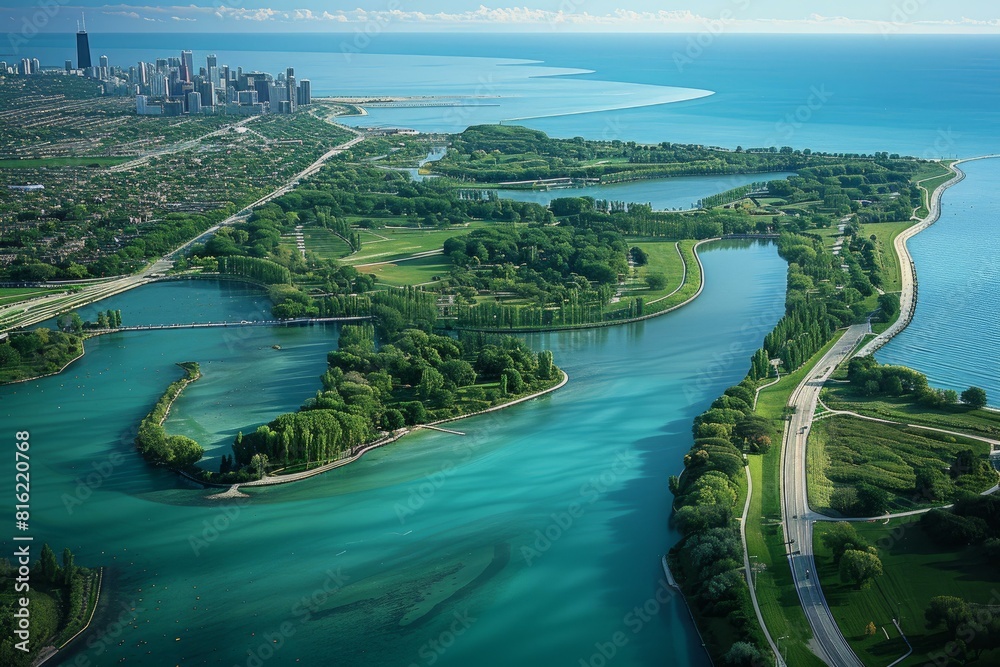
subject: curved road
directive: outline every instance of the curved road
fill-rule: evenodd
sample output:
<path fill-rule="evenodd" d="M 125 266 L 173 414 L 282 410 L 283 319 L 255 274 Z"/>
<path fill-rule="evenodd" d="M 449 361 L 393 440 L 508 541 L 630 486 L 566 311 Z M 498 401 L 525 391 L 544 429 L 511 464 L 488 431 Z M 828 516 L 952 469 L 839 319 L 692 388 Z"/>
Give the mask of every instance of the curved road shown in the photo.
<path fill-rule="evenodd" d="M 808 508 L 806 478 L 806 442 L 822 387 L 838 364 L 848 357 L 858 343 L 869 331 L 868 324 L 858 324 L 851 327 L 813 368 L 792 394 L 789 405 L 796 409 L 787 423 L 782 445 L 782 515 L 786 541 L 795 540 L 789 546 L 789 562 L 794 584 L 814 637 L 810 647 L 826 664 L 837 667 L 862 667 L 861 662 L 847 643 L 831 613 L 816 577 L 816 568 L 813 551 L 813 523 L 819 517 Z"/>

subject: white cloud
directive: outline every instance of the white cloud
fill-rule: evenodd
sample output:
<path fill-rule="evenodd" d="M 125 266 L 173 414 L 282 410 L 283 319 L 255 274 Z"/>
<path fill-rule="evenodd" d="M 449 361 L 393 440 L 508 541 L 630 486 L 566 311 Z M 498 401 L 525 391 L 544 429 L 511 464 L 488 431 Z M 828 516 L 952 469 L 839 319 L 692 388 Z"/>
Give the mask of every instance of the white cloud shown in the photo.
<path fill-rule="evenodd" d="M 433 29 L 437 27 L 466 27 L 478 29 L 531 27 L 544 28 L 559 25 L 578 30 L 607 31 L 699 32 L 723 22 L 727 32 L 740 33 L 795 32 L 820 33 L 885 33 L 887 28 L 902 33 L 965 32 L 1000 33 L 1000 19 L 976 20 L 964 17 L 958 20 L 931 21 L 925 20 L 901 21 L 885 21 L 813 14 L 801 19 L 742 19 L 737 8 L 712 16 L 701 15 L 689 10 L 638 11 L 622 7 L 606 14 L 592 14 L 585 11 L 554 11 L 528 7 L 490 7 L 483 5 L 469 11 L 432 13 L 394 8 L 391 0 L 388 9 L 368 10 L 361 8 L 347 10 L 311 9 L 306 7 L 295 9 L 254 8 L 219 6 L 130 7 L 109 5 L 103 8 L 105 14 L 145 19 L 147 15 L 161 15 L 177 21 L 214 17 L 220 20 L 257 23 L 293 23 L 301 25 L 328 26 L 375 23 L 389 30 Z"/>

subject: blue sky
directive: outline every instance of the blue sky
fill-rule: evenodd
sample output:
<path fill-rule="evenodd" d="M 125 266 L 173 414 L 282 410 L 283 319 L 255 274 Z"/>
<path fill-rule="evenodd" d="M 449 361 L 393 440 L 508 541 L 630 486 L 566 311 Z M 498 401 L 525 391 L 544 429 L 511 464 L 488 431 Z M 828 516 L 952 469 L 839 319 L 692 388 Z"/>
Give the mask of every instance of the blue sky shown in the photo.
<path fill-rule="evenodd" d="M 701 32 L 719 30 L 734 33 L 1000 33 L 1000 4 L 993 0 L 831 0 L 808 2 L 796 0 L 690 0 L 673 3 L 626 0 L 520 0 L 523 4 L 472 2 L 461 0 L 352 0 L 334 3 L 317 0 L 179 0 L 159 3 L 143 0 L 0 0 L 0 22 L 8 32 L 23 31 L 26 22 L 40 31 L 59 32 L 74 30 L 81 11 L 86 11 L 89 30 L 107 32 L 322 31 L 337 32 L 377 29 L 381 31 L 494 31 Z"/>

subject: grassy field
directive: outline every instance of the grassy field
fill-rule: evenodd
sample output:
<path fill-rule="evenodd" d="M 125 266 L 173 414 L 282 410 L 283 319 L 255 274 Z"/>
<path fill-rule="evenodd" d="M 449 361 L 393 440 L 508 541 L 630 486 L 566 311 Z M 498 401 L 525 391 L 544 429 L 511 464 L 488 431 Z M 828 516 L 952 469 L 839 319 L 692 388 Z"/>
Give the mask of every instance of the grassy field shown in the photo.
<path fill-rule="evenodd" d="M 929 162 L 922 165 L 920 169 L 911 179 L 924 187 L 927 192 L 924 199 L 924 204 L 917 210 L 916 215 L 921 218 L 929 214 L 928 206 L 929 202 L 929 198 L 934 192 L 938 188 L 953 177 L 952 172 L 947 167 L 955 161 L 945 161 L 940 163 L 934 162 Z"/>
<path fill-rule="evenodd" d="M 1000 413 L 988 410 L 971 410 L 961 406 L 933 409 L 917 404 L 906 397 L 865 397 L 856 392 L 850 385 L 841 383 L 826 386 L 821 395 L 822 399 L 831 409 L 852 411 L 869 416 L 907 423 L 917 424 L 1000 439 Z"/>
<path fill-rule="evenodd" d="M 340 259 L 350 254 L 352 250 L 348 243 L 333 232 L 323 227 L 306 227 L 302 230 L 307 252 L 313 252 L 325 259 Z"/>
<path fill-rule="evenodd" d="M 394 286 L 415 285 L 421 285 L 435 282 L 448 277 L 452 264 L 451 260 L 439 254 L 396 263 L 389 263 L 360 267 L 361 272 L 375 274 L 380 282 Z"/>
<path fill-rule="evenodd" d="M 460 227 L 449 228 L 444 230 L 434 228 L 424 229 L 404 228 L 362 230 L 362 248 L 360 252 L 344 261 L 355 266 L 380 262 L 389 262 L 423 252 L 441 249 L 447 239 L 466 234 L 475 229 L 487 226 L 487 223 L 473 223 Z"/>
<path fill-rule="evenodd" d="M 683 262 L 687 267 L 686 280 L 678 291 L 677 289 L 684 271 L 679 257 L 672 243 L 655 248 L 656 254 L 662 256 L 657 259 L 657 264 L 653 265 L 653 254 L 650 252 L 650 265 L 659 266 L 665 270 L 670 266 L 668 262 L 676 262 L 672 269 L 673 273 L 666 273 L 668 280 L 668 286 L 660 292 L 643 295 L 645 299 L 644 314 L 663 311 L 683 303 L 695 295 L 701 287 L 702 281 L 701 268 L 695 256 L 694 247 L 698 241 L 690 240 L 681 240 L 679 246 Z M 645 250 L 649 253 L 649 248 L 642 244 Z M 672 251 L 673 259 L 669 259 Z M 671 295 L 666 298 L 661 298 L 666 295 Z"/>
<path fill-rule="evenodd" d="M 815 548 L 818 573 L 828 604 L 842 631 L 854 650 L 866 665 L 883 667 L 904 654 L 907 649 L 892 625 L 892 619 L 898 616 L 903 630 L 914 649 L 914 653 L 900 665 L 915 667 L 930 664 L 944 665 L 958 663 L 936 662 L 951 638 L 941 629 L 927 630 L 923 615 L 932 597 L 945 595 L 961 597 L 971 602 L 997 604 L 998 598 L 993 597 L 1000 585 L 1000 569 L 984 555 L 980 546 L 948 550 L 930 542 L 912 516 L 886 524 L 882 522 L 854 524 L 859 533 L 878 548 L 885 572 L 869 589 L 861 590 L 841 583 L 829 550 L 819 540 L 830 524 L 817 523 L 815 535 Z M 986 665 L 1000 664 L 1000 649 L 985 653 L 975 664 Z M 878 629 L 875 637 L 864 637 L 864 627 L 873 621 Z M 890 639 L 881 631 L 884 627 Z"/>
<path fill-rule="evenodd" d="M 807 452 L 808 460 L 807 472 L 809 505 L 818 511 L 833 516 L 839 516 L 830 506 L 831 495 L 835 488 L 842 486 L 851 487 L 864 483 L 883 489 L 890 494 L 892 511 L 905 511 L 943 504 L 944 500 L 929 501 L 915 490 L 915 475 L 918 470 L 930 468 L 941 470 L 946 478 L 948 468 L 960 450 L 971 449 L 984 458 L 989 454 L 989 445 L 980 441 L 965 439 L 929 431 L 873 422 L 846 416 L 835 416 L 815 423 L 809 435 Z M 963 476 L 956 481 L 955 487 L 978 493 L 991 487 L 996 481 L 995 475 L 985 476 Z"/>
<path fill-rule="evenodd" d="M 680 285 L 684 272 L 684 262 L 681 255 L 678 251 L 677 242 L 633 237 L 626 239 L 630 247 L 638 247 L 648 254 L 648 265 L 638 268 L 638 277 L 635 291 L 630 290 L 624 293 L 628 296 L 641 296 L 648 302 L 662 297 L 674 291 Z M 649 274 L 661 274 L 666 277 L 667 283 L 664 289 L 656 291 L 651 291 L 646 288 L 644 281 Z"/>
<path fill-rule="evenodd" d="M 894 248 L 894 240 L 901 232 L 914 224 L 911 220 L 904 222 L 880 223 L 872 223 L 861 226 L 862 236 L 868 238 L 875 234 L 885 283 L 882 288 L 887 292 L 897 292 L 901 290 L 901 275 L 899 261 Z"/>
<path fill-rule="evenodd" d="M 835 342 L 831 341 L 801 368 L 760 393 L 757 408 L 758 413 L 772 421 L 772 447 L 765 456 L 750 456 L 750 471 L 753 478 L 754 488 L 746 529 L 748 550 L 753 560 L 763 564 L 765 569 L 757 575 L 757 597 L 766 625 L 773 638 L 789 636 L 782 646 L 787 649 L 787 660 L 790 665 L 823 665 L 807 646 L 812 634 L 793 584 L 786 554 L 785 538 L 780 524 L 781 510 L 780 484 L 781 442 L 784 425 L 784 410 L 792 392 L 812 368 Z"/>

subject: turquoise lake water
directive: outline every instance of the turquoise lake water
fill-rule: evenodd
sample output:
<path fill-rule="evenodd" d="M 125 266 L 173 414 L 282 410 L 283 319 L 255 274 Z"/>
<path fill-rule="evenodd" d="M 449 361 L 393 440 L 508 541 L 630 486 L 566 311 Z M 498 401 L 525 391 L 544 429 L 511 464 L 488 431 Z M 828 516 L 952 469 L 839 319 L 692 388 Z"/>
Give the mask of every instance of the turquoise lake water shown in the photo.
<path fill-rule="evenodd" d="M 782 172 L 761 174 L 738 174 L 723 176 L 680 177 L 665 179 L 656 179 L 617 184 L 585 186 L 544 191 L 497 189 L 500 197 L 517 201 L 532 202 L 546 205 L 555 198 L 568 197 L 589 197 L 612 201 L 622 201 L 627 203 L 652 204 L 653 210 L 684 209 L 695 208 L 702 198 L 753 183 L 785 179 L 793 174 Z"/>
<path fill-rule="evenodd" d="M 318 388 L 325 352 L 337 342 L 334 328 L 246 328 L 240 340 L 227 340 L 225 331 L 203 329 L 111 335 L 88 342 L 88 354 L 60 376 L 0 389 L 0 416 L 9 429 L 31 429 L 33 469 L 33 532 L 36 540 L 73 548 L 79 563 L 109 566 L 110 598 L 89 640 L 66 655 L 65 665 L 78 654 L 100 664 L 247 664 L 249 652 L 278 650 L 276 664 L 326 665 L 334 654 L 339 665 L 430 665 L 527 665 L 574 664 L 620 630 L 630 638 L 614 662 L 622 665 L 707 664 L 683 606 L 675 596 L 657 603 L 661 555 L 678 537 L 666 522 L 671 499 L 666 483 L 691 443 L 690 420 L 747 369 L 749 356 L 783 312 L 785 265 L 772 246 L 728 243 L 705 248 L 706 289 L 698 301 L 668 316 L 618 328 L 531 336 L 530 344 L 551 349 L 572 382 L 551 396 L 456 425 L 466 436 L 420 433 L 346 468 L 297 485 L 255 491 L 251 503 L 241 506 L 204 501 L 205 491 L 187 490 L 173 474 L 146 467 L 131 447 L 134 427 L 169 382 L 181 375 L 175 361 L 199 360 L 206 376 L 181 396 L 167 428 L 217 437 L 291 409 Z M 212 283 L 194 282 L 147 286 L 101 304 L 127 311 L 137 301 L 168 303 L 164 315 L 191 318 L 178 290 L 203 303 L 232 303 L 232 294 Z M 453 626 L 463 634 L 440 655 L 429 642 L 449 639 Z M 112 462 L 111 475 L 91 477 L 93 463 Z M 644 620 L 629 612 L 648 603 L 654 612 Z M 246 296 L 248 313 L 257 299 Z"/>
<path fill-rule="evenodd" d="M 1000 161 L 995 159 L 962 164 L 969 177 L 945 193 L 941 219 L 909 241 L 908 246 L 917 269 L 918 281 L 918 303 L 912 323 L 875 355 L 880 361 L 912 366 L 927 374 L 931 385 L 961 391 L 973 384 L 986 389 L 990 406 L 1000 405 L 1000 264 Z"/>
<path fill-rule="evenodd" d="M 110 596 L 88 639 L 65 656 L 64 663 L 248 665 L 273 653 L 272 664 L 339 665 L 578 665 L 619 630 L 629 636 L 614 665 L 699 665 L 707 662 L 682 605 L 674 598 L 641 623 L 631 610 L 655 599 L 660 579 L 659 556 L 678 539 L 669 526 L 668 475 L 678 472 L 690 441 L 690 420 L 747 370 L 749 356 L 781 315 L 786 267 L 769 245 L 705 249 L 706 291 L 695 303 L 663 318 L 611 329 L 533 336 L 531 344 L 551 348 L 572 382 L 554 395 L 486 417 L 460 422 L 466 437 L 420 433 L 337 472 L 295 486 L 257 491 L 249 505 L 217 505 L 165 472 L 149 469 L 133 452 L 134 427 L 187 359 L 201 362 L 206 375 L 180 398 L 167 426 L 203 440 L 213 464 L 234 435 L 295 407 L 318 388 L 325 352 L 336 345 L 335 328 L 200 330 L 122 334 L 91 341 L 87 356 L 58 377 L 0 389 L 0 419 L 8 430 L 32 430 L 33 528 L 36 540 L 73 548 L 80 564 L 108 566 Z M 836 151 L 892 151 L 928 157 L 1000 152 L 1000 39 L 993 37 L 718 37 L 681 67 L 674 56 L 691 46 L 687 35 L 378 35 L 362 49 L 342 53 L 347 35 L 254 35 L 252 53 L 244 35 L 92 35 L 93 50 L 125 65 L 193 47 L 196 61 L 215 51 L 222 61 L 276 72 L 290 65 L 321 94 L 455 95 L 468 106 L 377 110 L 356 122 L 458 132 L 469 124 L 533 117 L 523 122 L 557 136 L 751 147 L 781 145 Z M 920 277 L 920 301 L 914 323 L 878 356 L 925 370 L 937 386 L 983 385 L 997 404 L 997 201 L 997 164 L 968 164 L 969 179 L 946 195 L 943 220 L 910 242 Z M 98 305 L 121 308 L 126 324 L 266 318 L 266 300 L 232 284 L 178 283 L 148 286 Z M 39 35 L 29 45 L 46 64 L 72 58 L 72 36 Z M 686 207 L 701 195 L 678 191 L 677 206 Z M 570 522 L 563 515 L 576 502 L 583 511 Z M 9 496 L 11 478 L 4 476 L 0 491 Z"/>

